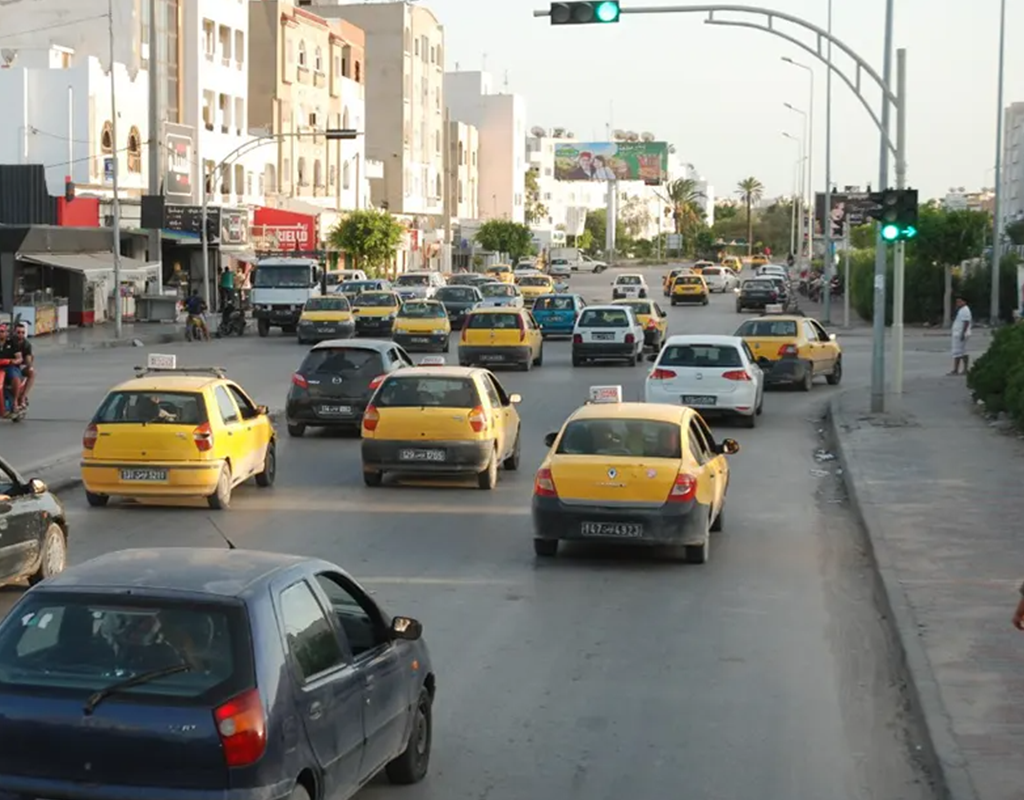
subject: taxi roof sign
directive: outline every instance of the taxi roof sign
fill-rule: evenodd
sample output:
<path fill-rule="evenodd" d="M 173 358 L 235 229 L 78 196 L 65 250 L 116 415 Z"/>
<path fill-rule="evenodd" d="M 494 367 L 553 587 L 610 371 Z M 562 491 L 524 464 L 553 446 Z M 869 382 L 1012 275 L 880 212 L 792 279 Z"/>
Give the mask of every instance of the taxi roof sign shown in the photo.
<path fill-rule="evenodd" d="M 776 303 L 774 304 L 767 304 L 765 307 L 765 314 L 782 314 L 784 311 L 782 304 Z"/>
<path fill-rule="evenodd" d="M 147 358 L 147 369 L 154 370 L 176 370 L 176 356 L 172 354 L 166 354 L 150 353 Z"/>
<path fill-rule="evenodd" d="M 433 356 L 426 356 L 419 361 L 419 366 L 446 366 L 446 360 L 444 356 L 435 355 Z"/>
<path fill-rule="evenodd" d="M 614 404 L 623 402 L 623 390 L 621 385 L 606 385 L 602 386 L 590 386 L 589 403 L 598 404 Z"/>

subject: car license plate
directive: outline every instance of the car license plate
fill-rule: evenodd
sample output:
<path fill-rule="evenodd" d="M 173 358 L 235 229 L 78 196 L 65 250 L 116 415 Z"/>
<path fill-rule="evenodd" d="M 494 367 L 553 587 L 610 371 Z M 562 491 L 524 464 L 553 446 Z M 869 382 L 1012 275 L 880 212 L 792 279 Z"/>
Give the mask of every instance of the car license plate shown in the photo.
<path fill-rule="evenodd" d="M 128 468 L 120 470 L 120 477 L 121 481 L 130 482 L 166 482 L 168 477 L 167 469 L 138 468 Z"/>
<path fill-rule="evenodd" d="M 446 451 L 434 449 L 404 449 L 399 451 L 399 460 L 410 462 L 442 462 L 446 461 Z"/>
<path fill-rule="evenodd" d="M 581 531 L 582 536 L 625 538 L 641 538 L 644 531 L 644 526 L 638 523 L 582 522 Z"/>
<path fill-rule="evenodd" d="M 429 337 L 413 337 L 409 340 L 413 343 L 425 344 L 429 342 Z"/>
<path fill-rule="evenodd" d="M 713 406 L 717 404 L 717 396 L 711 396 L 683 395 L 681 399 L 684 405 L 707 406 Z"/>
<path fill-rule="evenodd" d="M 595 340 L 604 341 L 609 341 L 614 340 L 616 334 L 610 333 L 593 333 L 591 337 Z"/>
<path fill-rule="evenodd" d="M 333 329 L 332 327 L 319 327 L 318 329 L 317 327 L 317 332 L 322 333 L 330 333 L 334 330 Z"/>
<path fill-rule="evenodd" d="M 480 357 L 482 362 L 499 362 L 504 360 L 504 356 L 500 354 L 485 354 Z"/>
<path fill-rule="evenodd" d="M 352 406 L 336 405 L 320 405 L 317 412 L 323 415 L 340 416 L 352 414 Z"/>

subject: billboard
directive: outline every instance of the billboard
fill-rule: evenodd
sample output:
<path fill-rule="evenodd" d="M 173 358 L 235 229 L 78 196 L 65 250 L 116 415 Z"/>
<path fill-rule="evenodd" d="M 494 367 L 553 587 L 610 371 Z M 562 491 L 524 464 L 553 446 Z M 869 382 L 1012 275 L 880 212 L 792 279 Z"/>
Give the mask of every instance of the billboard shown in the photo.
<path fill-rule="evenodd" d="M 258 207 L 254 210 L 252 229 L 252 238 L 257 250 L 280 252 L 285 251 L 308 252 L 317 249 L 317 217 L 280 209 Z"/>
<path fill-rule="evenodd" d="M 666 180 L 668 169 L 668 142 L 571 142 L 556 144 L 554 150 L 554 172 L 556 180 L 569 181 L 644 181 L 650 183 L 658 183 Z"/>
<path fill-rule="evenodd" d="M 165 171 L 164 194 L 174 202 L 186 204 L 196 201 L 197 169 L 194 150 L 194 139 L 191 127 L 165 122 L 165 136 L 164 167 Z"/>
<path fill-rule="evenodd" d="M 825 193 L 817 193 L 815 203 L 815 236 L 824 236 L 824 222 L 827 216 L 831 221 L 831 235 L 833 239 L 842 239 L 850 229 L 872 222 L 871 211 L 877 208 L 877 204 L 871 201 L 868 193 L 832 193 L 831 198 L 831 208 L 828 215 L 825 211 Z"/>

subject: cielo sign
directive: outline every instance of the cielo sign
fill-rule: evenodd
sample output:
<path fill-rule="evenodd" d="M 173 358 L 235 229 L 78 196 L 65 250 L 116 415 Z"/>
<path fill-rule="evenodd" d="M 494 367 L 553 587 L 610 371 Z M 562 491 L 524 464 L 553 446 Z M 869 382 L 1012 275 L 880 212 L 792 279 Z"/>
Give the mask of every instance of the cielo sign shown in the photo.
<path fill-rule="evenodd" d="M 253 214 L 252 238 L 261 245 L 261 249 L 284 250 L 313 250 L 317 244 L 316 232 L 316 217 L 279 209 L 257 208 Z"/>

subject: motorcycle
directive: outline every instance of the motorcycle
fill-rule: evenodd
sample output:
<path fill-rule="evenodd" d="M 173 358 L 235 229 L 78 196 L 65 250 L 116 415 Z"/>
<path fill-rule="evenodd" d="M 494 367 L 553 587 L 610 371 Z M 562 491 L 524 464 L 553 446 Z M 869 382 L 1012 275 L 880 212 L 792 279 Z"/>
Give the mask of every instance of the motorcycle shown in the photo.
<path fill-rule="evenodd" d="M 193 341 L 209 341 L 209 333 L 202 323 L 201 318 L 193 315 L 189 315 L 186 320 L 185 327 L 185 340 L 190 342 Z"/>
<path fill-rule="evenodd" d="M 232 335 L 243 336 L 247 327 L 247 321 L 244 312 L 240 309 L 236 308 L 232 305 L 227 305 L 223 311 L 219 325 L 216 334 L 217 338 L 224 338 Z"/>

